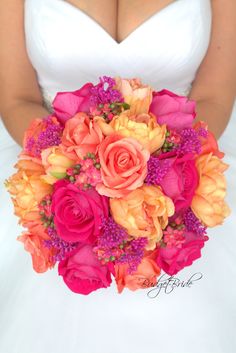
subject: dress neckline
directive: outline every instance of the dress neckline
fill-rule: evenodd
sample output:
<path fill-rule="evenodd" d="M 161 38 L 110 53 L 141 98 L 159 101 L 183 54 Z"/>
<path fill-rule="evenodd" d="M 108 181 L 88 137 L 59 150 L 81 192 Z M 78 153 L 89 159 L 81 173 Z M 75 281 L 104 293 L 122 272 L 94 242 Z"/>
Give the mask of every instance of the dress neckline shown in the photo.
<path fill-rule="evenodd" d="M 92 23 L 95 27 L 104 33 L 104 34 L 112 43 L 118 47 L 122 46 L 124 44 L 131 39 L 137 33 L 141 30 L 157 17 L 170 10 L 171 10 L 177 6 L 181 3 L 185 2 L 189 2 L 192 0 L 176 0 L 172 2 L 160 10 L 159 10 L 150 16 L 125 37 L 121 42 L 117 42 L 100 24 L 85 12 L 79 8 L 65 0 L 57 0 L 62 3 L 73 11 L 77 11 L 79 13 Z"/>

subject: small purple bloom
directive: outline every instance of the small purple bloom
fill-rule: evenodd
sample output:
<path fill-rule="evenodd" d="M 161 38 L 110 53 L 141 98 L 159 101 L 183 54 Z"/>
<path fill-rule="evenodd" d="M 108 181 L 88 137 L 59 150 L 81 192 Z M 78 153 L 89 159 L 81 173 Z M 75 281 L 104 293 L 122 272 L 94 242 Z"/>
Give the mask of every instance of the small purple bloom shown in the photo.
<path fill-rule="evenodd" d="M 91 95 L 90 99 L 92 103 L 96 105 L 115 102 L 123 102 L 124 99 L 119 91 L 113 88 L 116 84 L 115 80 L 112 78 L 108 76 L 102 76 L 104 77 L 99 77 L 100 83 L 93 87 L 91 87 L 90 91 Z"/>
<path fill-rule="evenodd" d="M 147 163 L 148 169 L 147 178 L 146 176 L 145 183 L 148 185 L 155 185 L 160 184 L 161 181 L 165 176 L 168 172 L 171 166 L 171 161 L 167 159 L 165 160 L 160 160 L 156 157 L 153 157 L 151 156 Z"/>
<path fill-rule="evenodd" d="M 195 215 L 192 211 L 191 208 L 188 208 L 184 215 L 184 222 L 186 227 L 188 231 L 190 231 L 194 232 L 199 235 L 205 235 L 207 227 L 205 227 Z"/>

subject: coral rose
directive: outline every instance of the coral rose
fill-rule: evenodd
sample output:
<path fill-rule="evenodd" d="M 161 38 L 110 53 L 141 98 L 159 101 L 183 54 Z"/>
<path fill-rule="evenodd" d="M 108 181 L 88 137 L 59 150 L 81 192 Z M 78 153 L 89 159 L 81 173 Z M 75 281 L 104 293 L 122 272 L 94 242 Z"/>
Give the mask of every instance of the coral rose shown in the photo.
<path fill-rule="evenodd" d="M 127 194 L 131 191 L 142 185 L 147 174 L 147 162 L 150 156 L 150 154 L 138 141 L 133 138 L 124 138 L 116 133 L 105 138 L 101 144 L 98 153 L 101 166 L 101 173 L 102 183 L 96 184 L 96 189 L 101 195 L 105 195 L 111 197 L 121 197 Z"/>
<path fill-rule="evenodd" d="M 31 254 L 33 267 L 34 270 L 39 273 L 42 273 L 55 266 L 55 262 L 52 257 L 54 254 L 53 250 L 51 249 L 46 248 L 43 244 L 43 239 L 39 236 L 35 234 L 27 233 L 23 233 L 22 235 L 17 238 L 17 240 L 21 241 L 24 245 L 24 249 Z"/>
<path fill-rule="evenodd" d="M 153 286 L 157 283 L 157 278 L 160 274 L 160 269 L 156 262 L 152 259 L 148 257 L 144 257 L 141 262 L 138 266 L 137 270 L 131 274 L 128 273 L 128 264 L 120 265 L 115 265 L 115 278 L 117 286 L 118 292 L 121 293 L 125 287 L 129 288 L 130 290 L 134 291 L 138 289 L 145 288 Z"/>
<path fill-rule="evenodd" d="M 104 137 L 100 128 L 98 124 L 92 121 L 86 113 L 78 113 L 72 118 L 66 121 L 65 128 L 63 132 L 62 138 L 62 142 L 60 146 L 64 154 L 69 158 L 73 160 L 82 160 L 83 158 L 88 152 L 96 154 L 99 145 L 102 141 Z"/>
<path fill-rule="evenodd" d="M 46 149 L 41 152 L 42 162 L 46 172 L 46 175 L 42 175 L 42 179 L 49 184 L 53 184 L 59 179 L 65 178 L 66 176 L 66 170 L 70 167 L 71 167 L 75 164 L 74 160 L 70 159 L 62 153 L 61 148 L 56 146 L 54 147 L 50 147 Z"/>
<path fill-rule="evenodd" d="M 102 265 L 94 253 L 92 246 L 80 244 L 75 250 L 68 254 L 67 258 L 59 262 L 58 271 L 59 275 L 63 276 L 63 279 L 66 284 L 73 292 L 82 294 L 87 295 L 92 292 L 100 288 L 107 288 L 111 283 L 111 273 L 107 265 Z"/>
<path fill-rule="evenodd" d="M 41 179 L 41 175 L 44 174 L 44 168 L 39 164 L 29 160 L 19 160 L 15 167 L 19 170 L 9 178 L 6 183 L 7 188 L 12 197 L 12 200 L 14 204 L 15 214 L 22 219 L 19 221 L 23 224 L 24 222 L 31 221 L 39 217 L 39 210 L 38 205 L 42 198 L 51 193 L 52 187 L 46 183 Z"/>
<path fill-rule="evenodd" d="M 94 243 L 100 231 L 99 227 L 103 217 L 108 218 L 108 199 L 104 196 L 99 195 L 94 188 L 85 191 L 79 189 L 76 185 L 72 184 L 65 180 L 60 180 L 55 183 L 53 192 L 51 209 L 54 216 L 54 221 L 56 228 L 59 237 L 66 241 L 71 242 Z"/>
<path fill-rule="evenodd" d="M 25 130 L 23 140 L 23 151 L 20 153 L 27 153 L 32 156 L 34 156 L 34 153 L 31 153 L 28 148 L 28 140 L 32 138 L 37 138 L 39 134 L 43 131 L 44 124 L 44 120 L 42 119 L 37 118 L 33 120 L 32 120 L 27 130 Z"/>
<path fill-rule="evenodd" d="M 146 113 L 135 115 L 137 114 L 131 114 L 130 111 L 125 111 L 118 116 L 115 116 L 109 124 L 106 124 L 102 118 L 97 119 L 99 125 L 106 136 L 110 135 L 115 132 L 118 132 L 121 136 L 126 137 L 132 137 L 139 141 L 150 153 L 154 153 L 156 151 L 161 148 L 165 140 L 166 129 L 166 125 L 159 126 L 156 121 L 156 117 L 152 114 L 146 114 Z"/>
<path fill-rule="evenodd" d="M 196 160 L 196 167 L 198 171 L 200 180 L 199 185 L 195 192 L 192 202 L 191 207 L 194 213 L 205 225 L 209 227 L 213 227 L 217 225 L 222 224 L 224 219 L 230 214 L 230 210 L 224 200 L 226 193 L 226 181 L 223 173 L 228 167 L 228 165 L 222 161 L 216 156 L 215 157 L 212 153 L 199 156 Z"/>
<path fill-rule="evenodd" d="M 42 239 L 47 240 L 51 239 L 47 232 L 47 227 L 46 229 L 41 219 L 40 213 L 38 211 L 38 216 L 35 214 L 33 219 L 31 220 L 27 220 L 27 221 L 22 223 L 23 226 L 29 230 L 29 233 L 34 234 L 35 234 Z"/>
<path fill-rule="evenodd" d="M 146 84 L 142 84 L 141 80 L 139 78 L 129 79 L 123 79 L 119 77 L 115 77 L 116 84 L 115 88 L 119 90 L 124 98 L 125 103 L 128 103 L 130 106 L 130 110 L 133 114 L 137 114 L 148 113 L 149 108 L 152 98 L 152 88 Z"/>
<path fill-rule="evenodd" d="M 165 89 L 158 92 L 153 92 L 153 98 L 150 107 L 149 111 L 153 113 L 157 118 L 157 122 L 161 125 L 166 124 L 168 128 L 173 129 L 177 131 L 181 131 L 183 129 L 192 127 L 192 123 L 196 115 L 196 103 L 194 100 L 190 100 L 184 96 L 179 96 L 170 91 Z"/>
<path fill-rule="evenodd" d="M 194 129 L 197 130 L 201 128 L 203 128 L 207 130 L 207 137 L 199 136 L 199 138 L 201 142 L 201 153 L 199 154 L 207 154 L 211 153 L 211 152 L 219 158 L 221 159 L 223 158 L 225 154 L 223 152 L 219 151 L 219 149 L 217 141 L 215 138 L 213 133 L 209 130 L 207 124 L 201 120 L 194 125 Z"/>
<path fill-rule="evenodd" d="M 60 122 L 64 123 L 70 118 L 74 116 L 79 112 L 88 113 L 90 109 L 91 103 L 90 99 L 91 95 L 90 89 L 95 86 L 91 83 L 87 83 L 79 89 L 75 91 L 69 92 L 58 92 L 55 97 L 52 103 L 53 108 L 55 113 L 57 117 Z"/>
<path fill-rule="evenodd" d="M 148 243 L 145 248 L 148 250 L 153 250 L 161 239 L 163 235 L 162 230 L 168 225 L 168 218 L 174 214 L 174 205 L 171 199 L 163 194 L 160 187 L 143 185 L 143 186 L 131 192 L 121 199 L 110 199 L 110 207 L 113 218 L 117 223 L 126 229 L 131 238 L 144 237 L 148 237 Z"/>

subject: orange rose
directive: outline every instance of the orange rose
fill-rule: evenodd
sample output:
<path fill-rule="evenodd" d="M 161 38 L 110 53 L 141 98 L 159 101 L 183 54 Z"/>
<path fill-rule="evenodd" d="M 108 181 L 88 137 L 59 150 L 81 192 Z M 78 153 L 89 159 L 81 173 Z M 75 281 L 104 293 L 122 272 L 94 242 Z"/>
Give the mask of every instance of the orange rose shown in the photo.
<path fill-rule="evenodd" d="M 23 141 L 23 151 L 26 149 L 27 145 L 27 141 L 28 139 L 33 137 L 33 138 L 37 137 L 42 130 L 43 130 L 43 124 L 44 126 L 43 119 L 36 118 L 38 119 L 36 119 L 32 120 L 27 130 L 25 131 Z"/>
<path fill-rule="evenodd" d="M 148 243 L 146 247 L 147 250 L 153 250 L 161 239 L 163 234 L 162 230 L 165 229 L 168 223 L 168 218 L 174 214 L 174 205 L 171 199 L 163 194 L 160 187 L 143 185 L 143 186 L 131 192 L 121 199 L 110 199 L 110 207 L 112 215 L 115 221 L 127 230 L 128 234 L 130 234 L 131 238 L 144 237 L 148 237 Z"/>
<path fill-rule="evenodd" d="M 46 149 L 41 152 L 42 162 L 44 166 L 47 174 L 42 176 L 42 179 L 49 184 L 53 184 L 59 179 L 63 179 L 66 175 L 66 170 L 71 167 L 75 164 L 74 160 L 70 159 L 62 153 L 60 147 L 56 146 L 54 147 L 50 147 Z"/>
<path fill-rule="evenodd" d="M 122 79 L 119 77 L 115 77 L 116 84 L 115 88 L 119 90 L 124 98 L 124 101 L 130 105 L 130 109 L 133 114 L 135 114 L 148 113 L 150 104 L 151 104 L 152 98 L 152 89 L 149 85 L 142 84 L 139 78 L 129 79 Z"/>
<path fill-rule="evenodd" d="M 200 137 L 201 144 L 202 150 L 201 149 L 201 154 L 208 154 L 211 152 L 219 158 L 221 158 L 220 159 L 224 157 L 224 153 L 220 151 L 219 150 L 217 141 L 215 138 L 213 133 L 209 130 L 208 131 L 208 127 L 206 123 L 202 121 L 198 121 L 194 126 L 194 127 L 197 131 L 199 128 L 203 128 L 207 129 L 208 133 L 206 138 L 202 137 Z"/>
<path fill-rule="evenodd" d="M 101 166 L 101 174 L 102 182 L 97 184 L 96 188 L 99 194 L 111 197 L 121 197 L 133 190 L 142 185 L 147 174 L 147 162 L 151 154 L 136 140 L 132 138 L 123 138 L 115 133 L 105 138 L 101 144 L 98 153 Z"/>
<path fill-rule="evenodd" d="M 161 126 L 157 124 L 155 116 L 151 113 L 147 114 L 148 113 L 138 114 L 132 114 L 129 110 L 122 112 L 119 116 L 115 116 L 112 121 L 108 124 L 101 118 L 96 117 L 98 123 L 104 135 L 108 136 L 117 131 L 121 136 L 126 137 L 132 137 L 139 141 L 150 153 L 153 153 L 162 147 L 165 139 L 166 129 L 166 125 Z"/>
<path fill-rule="evenodd" d="M 7 188 L 12 197 L 12 202 L 13 200 L 16 215 L 21 218 L 21 223 L 34 220 L 36 218 L 38 218 L 38 204 L 44 196 L 51 193 L 52 187 L 46 183 L 41 179 L 41 175 L 45 173 L 44 169 L 41 165 L 29 160 L 19 160 L 15 167 L 19 170 L 9 178 L 6 183 Z"/>
<path fill-rule="evenodd" d="M 136 271 L 131 274 L 128 273 L 128 264 L 120 265 L 115 265 L 115 278 L 117 286 L 118 292 L 121 293 L 125 287 L 129 288 L 130 290 L 134 291 L 138 289 L 150 287 L 157 285 L 157 278 L 160 274 L 160 269 L 155 261 L 149 257 L 144 257 L 138 267 Z"/>
<path fill-rule="evenodd" d="M 24 245 L 24 249 L 31 254 L 33 267 L 36 272 L 41 273 L 45 272 L 49 269 L 54 267 L 55 263 L 56 262 L 51 259 L 54 254 L 52 250 L 47 248 L 43 246 L 43 241 L 38 235 L 34 234 L 27 233 L 23 233 L 22 235 L 17 238 L 17 240 L 21 241 Z"/>
<path fill-rule="evenodd" d="M 63 132 L 62 139 L 62 143 L 60 146 L 64 154 L 69 158 L 73 160 L 82 160 L 83 158 L 88 152 L 96 154 L 99 145 L 102 141 L 104 137 L 100 128 L 97 123 L 92 121 L 86 113 L 82 112 L 78 113 L 72 118 L 66 121 L 65 128 Z"/>
<path fill-rule="evenodd" d="M 195 192 L 192 202 L 191 207 L 196 216 L 208 227 L 213 227 L 217 225 L 222 224 L 224 219 L 230 214 L 230 210 L 224 200 L 226 193 L 226 181 L 224 175 L 222 174 L 228 167 L 228 165 L 222 161 L 216 156 L 212 153 L 199 156 L 196 160 L 196 167 L 198 171 L 199 175 L 199 185 Z"/>
<path fill-rule="evenodd" d="M 31 234 L 35 234 L 42 239 L 46 240 L 50 239 L 50 236 L 48 234 L 46 229 L 41 220 L 41 217 L 39 211 L 37 216 L 35 213 L 34 219 L 30 220 L 31 221 L 27 220 L 27 221 L 22 223 L 23 226 L 28 229 Z"/>

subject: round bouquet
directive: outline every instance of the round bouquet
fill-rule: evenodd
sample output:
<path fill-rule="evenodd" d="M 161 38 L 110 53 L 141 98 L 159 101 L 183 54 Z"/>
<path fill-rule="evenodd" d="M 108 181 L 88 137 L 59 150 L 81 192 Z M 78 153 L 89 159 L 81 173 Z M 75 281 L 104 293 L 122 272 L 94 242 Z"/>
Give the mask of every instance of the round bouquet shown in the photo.
<path fill-rule="evenodd" d="M 221 225 L 230 212 L 225 200 L 226 182 L 223 173 L 229 166 L 222 161 L 224 154 L 220 152 L 214 136 L 203 121 L 195 123 L 195 101 L 166 90 L 156 92 L 138 78 L 126 79 L 102 76 L 97 84 L 87 83 L 81 88 L 73 92 L 58 92 L 52 103 L 53 110 L 50 115 L 33 121 L 25 133 L 22 150 L 16 163 L 17 172 L 6 181 L 6 186 L 11 195 L 16 215 L 20 218 L 20 224 L 27 229 L 17 239 L 23 242 L 25 250 L 31 254 L 33 267 L 36 272 L 41 273 L 58 265 L 58 273 L 73 292 L 86 295 L 100 288 L 107 288 L 115 278 L 119 294 L 126 287 L 132 290 L 156 285 L 162 270 L 169 275 L 175 274 L 201 256 L 201 250 L 208 239 L 207 228 Z"/>

